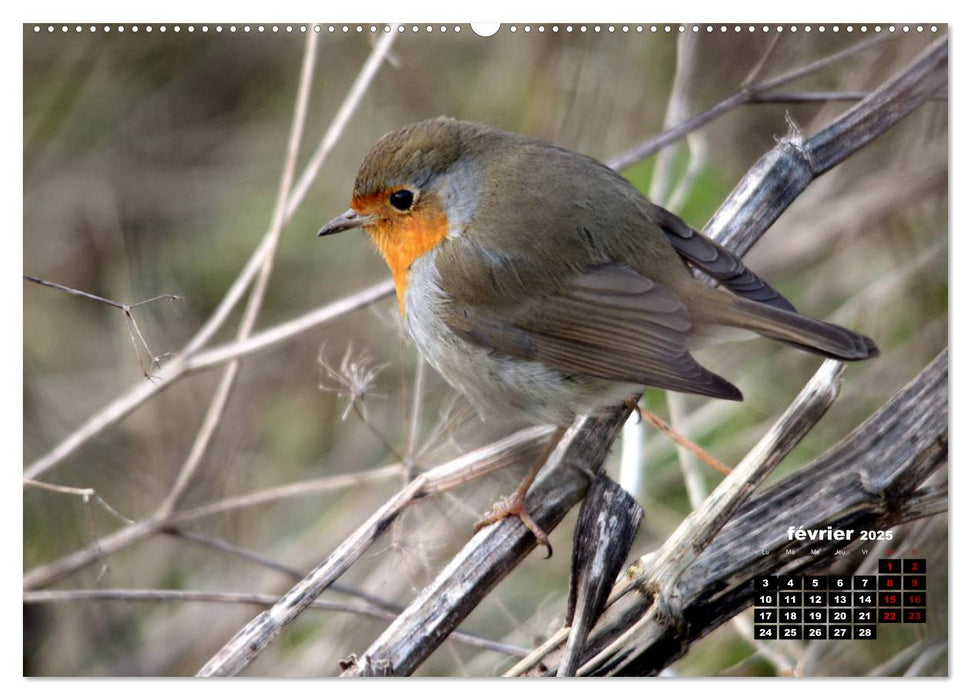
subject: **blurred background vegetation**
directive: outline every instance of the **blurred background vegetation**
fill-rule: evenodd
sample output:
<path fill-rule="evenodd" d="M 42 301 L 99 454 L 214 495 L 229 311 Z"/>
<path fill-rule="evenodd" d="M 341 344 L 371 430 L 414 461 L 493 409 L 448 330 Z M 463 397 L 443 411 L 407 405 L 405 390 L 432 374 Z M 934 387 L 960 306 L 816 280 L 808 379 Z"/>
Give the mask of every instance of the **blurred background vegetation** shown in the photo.
<path fill-rule="evenodd" d="M 289 130 L 305 37 L 298 32 L 246 32 L 239 31 L 47 33 L 24 27 L 24 273 L 124 302 L 177 293 L 184 302 L 157 302 L 137 308 L 134 315 L 155 355 L 177 351 L 210 315 L 270 224 Z M 605 161 L 661 130 L 676 66 L 675 34 L 628 31 L 511 32 L 507 25 L 490 38 L 423 27 L 401 34 L 308 196 L 284 232 L 258 328 L 266 328 L 387 278 L 386 268 L 361 234 L 315 240 L 318 226 L 346 208 L 357 167 L 371 143 L 391 128 L 439 114 L 474 120 L 546 139 Z M 840 399 L 773 477 L 801 467 L 851 431 L 947 345 L 947 101 L 925 105 L 864 150 L 812 184 L 747 257 L 748 263 L 807 313 L 844 324 L 878 340 L 880 358 L 849 367 Z M 356 474 L 395 462 L 407 451 L 416 351 L 400 330 L 395 302 L 390 298 L 244 361 L 240 379 L 183 506 L 327 475 Z M 30 675 L 192 675 L 257 609 L 210 603 L 91 601 L 24 606 L 24 673 Z M 144 377 L 118 309 L 24 282 L 24 455 L 29 464 L 106 404 Z M 45 475 L 52 483 L 92 488 L 127 518 L 144 518 L 164 499 L 192 443 L 220 373 L 209 371 L 180 380 Z M 524 465 L 414 506 L 340 582 L 404 606 L 468 538 L 478 514 L 517 483 Z M 403 484 L 404 472 L 325 493 L 286 499 L 190 522 L 189 530 L 228 540 L 305 571 L 321 560 Z M 744 404 L 687 398 L 684 431 L 729 465 L 741 458 L 818 367 L 817 358 L 755 339 L 705 350 L 701 360 L 743 388 Z M 156 535 L 54 584 L 58 588 L 154 588 L 281 593 L 292 583 L 286 575 L 175 537 Z M 846 109 L 849 103 L 743 105 L 702 129 L 709 154 L 679 214 L 700 229 L 749 166 L 786 134 L 786 115 L 810 134 Z M 484 601 L 462 629 L 528 649 L 560 624 L 568 585 L 572 518 L 553 532 L 551 562 L 534 553 Z M 930 624 L 881 629 L 878 643 L 826 642 L 786 648 L 808 675 L 862 675 L 922 640 L 946 639 L 946 518 L 938 518 L 920 529 L 920 554 L 931 560 Z M 334 675 L 340 658 L 363 651 L 388 623 L 355 613 L 307 612 L 247 672 L 253 675 Z M 84 548 L 123 523 L 75 497 L 27 487 L 24 497 L 24 571 Z M 419 470 L 434 466 L 509 429 L 477 418 L 430 369 L 423 386 L 416 458 Z M 352 29 L 322 33 L 300 164 L 306 163 L 374 44 L 372 35 Z M 674 447 L 663 438 L 649 433 L 637 497 L 647 511 L 633 553 L 657 548 L 690 510 Z M 729 32 L 702 36 L 689 94 L 692 114 L 720 100 L 740 84 L 768 47 L 767 35 Z M 787 87 L 786 91 L 872 89 L 920 52 L 933 37 L 904 34 Z M 706 638 L 672 670 L 680 675 L 776 673 L 730 625 Z M 346 409 L 317 359 L 337 366 L 348 348 L 381 368 L 365 407 L 373 430 Z M 775 76 L 857 42 L 860 34 L 801 32 L 783 35 L 763 74 Z M 422 667 L 426 675 L 495 675 L 512 664 L 512 657 L 449 641 Z M 624 173 L 646 193 L 655 167 L 653 157 Z M 665 414 L 663 394 L 648 392 L 649 406 Z M 946 652 L 923 672 L 946 674 Z M 684 171 L 688 154 L 677 145 L 675 172 Z M 232 339 L 238 312 L 216 340 Z M 330 591 L 329 600 L 355 600 Z"/>

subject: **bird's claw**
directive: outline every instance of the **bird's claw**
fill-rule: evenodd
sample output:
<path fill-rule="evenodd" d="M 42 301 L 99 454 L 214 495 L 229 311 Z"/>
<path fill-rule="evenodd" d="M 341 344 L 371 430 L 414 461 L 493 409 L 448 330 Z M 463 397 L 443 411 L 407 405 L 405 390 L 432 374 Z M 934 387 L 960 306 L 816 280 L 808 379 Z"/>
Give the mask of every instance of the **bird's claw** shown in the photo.
<path fill-rule="evenodd" d="M 552 558 L 552 548 L 545 533 L 530 515 L 526 508 L 524 496 L 518 492 L 495 503 L 486 515 L 474 525 L 477 532 L 484 527 L 511 516 L 518 517 L 525 527 L 535 536 L 537 543 L 545 547 L 547 551 L 545 559 Z"/>

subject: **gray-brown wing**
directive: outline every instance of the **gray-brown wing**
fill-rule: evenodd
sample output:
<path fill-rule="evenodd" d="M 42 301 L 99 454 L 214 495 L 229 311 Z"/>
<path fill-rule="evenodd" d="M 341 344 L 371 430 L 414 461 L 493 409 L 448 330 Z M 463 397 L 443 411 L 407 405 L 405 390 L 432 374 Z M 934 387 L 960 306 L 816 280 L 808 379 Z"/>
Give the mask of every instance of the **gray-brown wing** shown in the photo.
<path fill-rule="evenodd" d="M 503 354 L 540 361 L 567 374 L 583 374 L 605 379 L 741 401 L 741 392 L 729 382 L 701 366 L 689 353 L 687 345 L 691 322 L 686 309 L 673 293 L 625 266 L 612 264 L 597 267 L 575 277 L 561 294 L 529 303 L 513 310 L 486 309 L 467 304 L 453 303 L 443 310 L 447 325 L 467 341 Z"/>
<path fill-rule="evenodd" d="M 717 280 L 723 286 L 742 297 L 789 311 L 797 311 L 789 301 L 765 281 L 745 266 L 741 259 L 719 244 L 694 230 L 675 215 L 659 208 L 659 227 L 680 255 Z"/>

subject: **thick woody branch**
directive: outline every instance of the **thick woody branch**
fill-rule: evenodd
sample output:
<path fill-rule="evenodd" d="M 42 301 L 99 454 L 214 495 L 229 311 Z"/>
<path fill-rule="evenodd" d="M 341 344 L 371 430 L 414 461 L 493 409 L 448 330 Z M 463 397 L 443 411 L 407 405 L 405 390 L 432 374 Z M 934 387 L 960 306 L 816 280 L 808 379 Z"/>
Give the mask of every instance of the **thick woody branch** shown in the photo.
<path fill-rule="evenodd" d="M 770 488 L 741 508 L 699 557 L 681 572 L 671 588 L 654 594 L 638 585 L 644 571 L 636 573 L 629 592 L 608 610 L 591 643 L 601 651 L 581 668 L 581 675 L 644 675 L 656 673 L 684 654 L 691 644 L 750 605 L 753 597 L 752 577 L 767 570 L 793 574 L 822 568 L 835 559 L 837 549 L 848 546 L 843 542 L 793 543 L 786 534 L 790 526 L 823 530 L 830 526 L 859 532 L 865 529 L 885 529 L 916 518 L 946 511 L 947 487 L 921 485 L 948 461 L 948 385 L 947 354 L 945 350 L 873 416 L 824 456 Z"/>

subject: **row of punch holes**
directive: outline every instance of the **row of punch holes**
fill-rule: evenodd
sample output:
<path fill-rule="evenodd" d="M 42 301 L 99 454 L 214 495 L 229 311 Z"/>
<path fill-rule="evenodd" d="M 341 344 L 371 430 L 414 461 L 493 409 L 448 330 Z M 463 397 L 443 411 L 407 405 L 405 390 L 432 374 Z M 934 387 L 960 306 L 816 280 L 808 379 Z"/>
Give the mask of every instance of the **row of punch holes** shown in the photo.
<path fill-rule="evenodd" d="M 464 30 L 458 25 L 365 25 L 287 24 L 283 25 L 171 25 L 102 25 L 34 25 L 33 32 L 61 33 L 90 31 L 145 33 L 159 32 L 220 33 L 306 33 L 311 27 L 315 32 L 336 33 L 387 33 L 395 30 L 400 33 L 460 33 Z M 617 33 L 640 33 L 665 34 L 690 32 L 697 33 L 739 33 L 826 32 L 840 33 L 895 32 L 924 32 L 925 25 L 872 25 L 706 25 L 555 25 L 508 25 L 505 29 L 511 33 L 575 33 Z M 499 25 L 471 25 L 471 31 L 480 36 L 490 36 L 500 29 Z M 936 24 L 925 28 L 933 34 L 939 30 Z"/>

